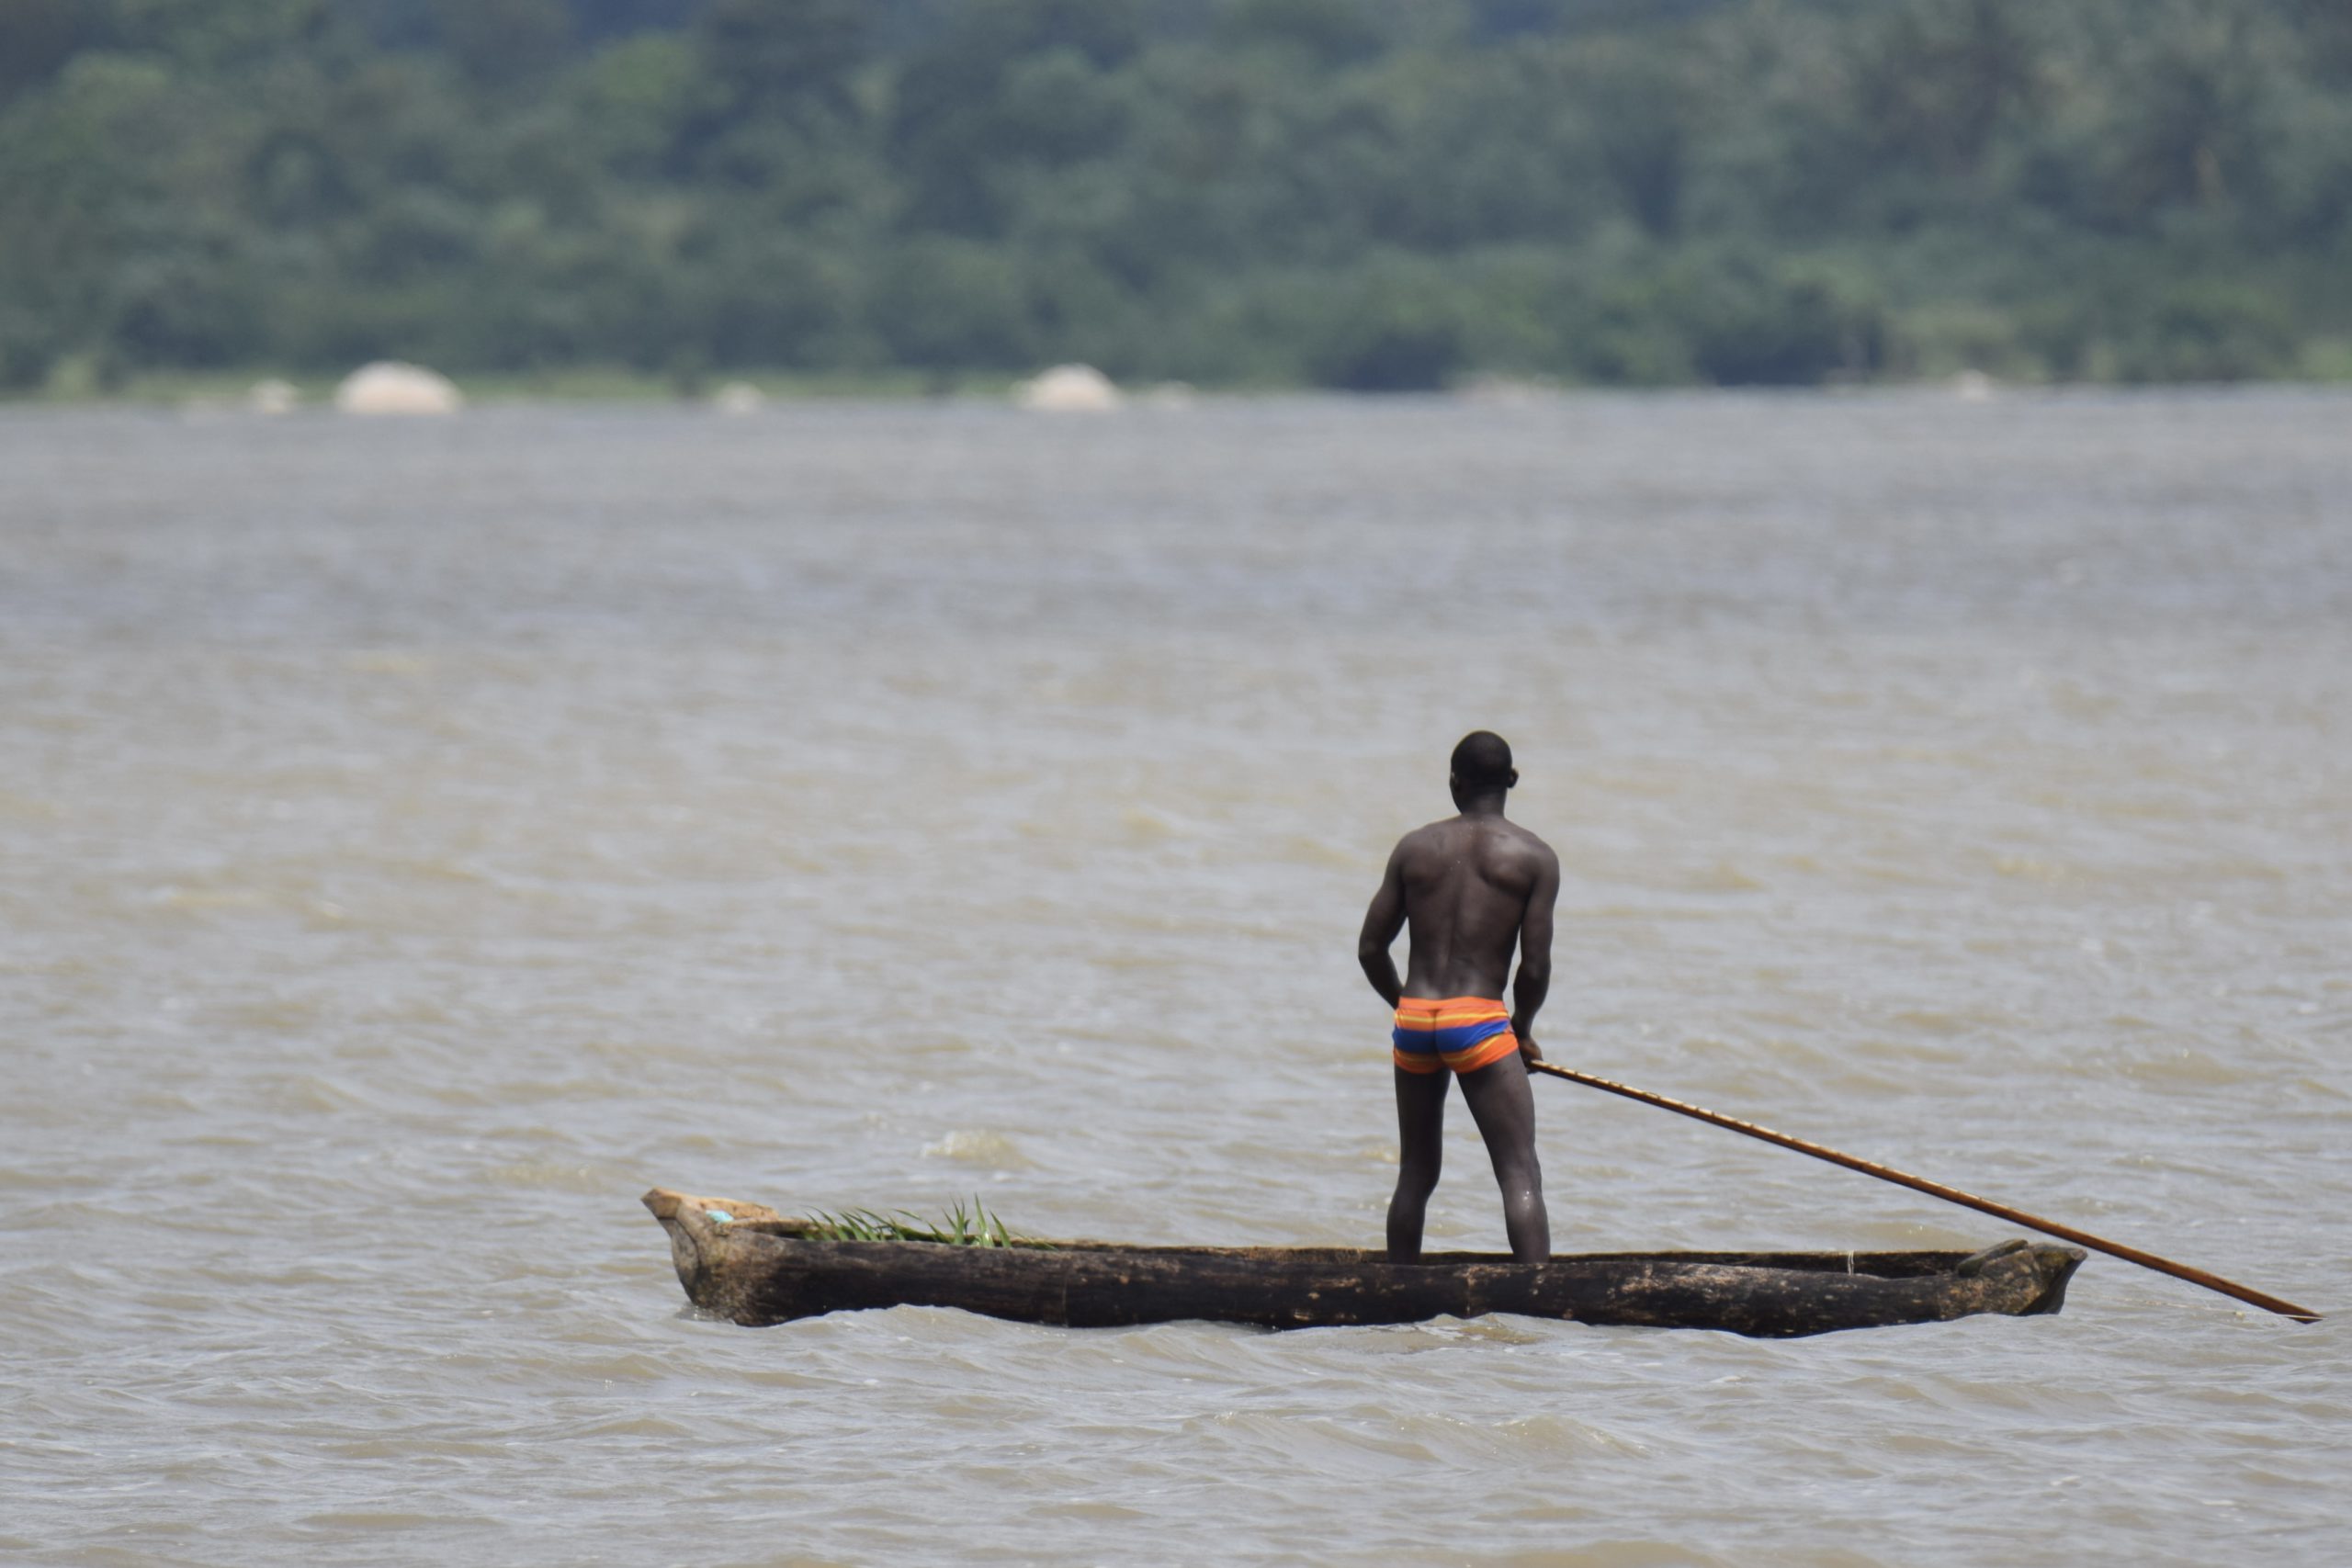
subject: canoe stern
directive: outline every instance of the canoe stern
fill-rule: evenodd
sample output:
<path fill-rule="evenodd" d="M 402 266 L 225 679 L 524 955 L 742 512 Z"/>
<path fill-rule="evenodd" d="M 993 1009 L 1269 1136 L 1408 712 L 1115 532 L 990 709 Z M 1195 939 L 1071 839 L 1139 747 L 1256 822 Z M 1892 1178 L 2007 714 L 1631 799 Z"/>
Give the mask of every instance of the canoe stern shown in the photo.
<path fill-rule="evenodd" d="M 2024 1251 L 2032 1270 L 2037 1289 L 2029 1304 L 2017 1309 L 2018 1315 L 2055 1314 L 2064 1308 L 2068 1284 L 2076 1270 L 2088 1258 L 2084 1248 L 2050 1243 L 2035 1243 Z"/>

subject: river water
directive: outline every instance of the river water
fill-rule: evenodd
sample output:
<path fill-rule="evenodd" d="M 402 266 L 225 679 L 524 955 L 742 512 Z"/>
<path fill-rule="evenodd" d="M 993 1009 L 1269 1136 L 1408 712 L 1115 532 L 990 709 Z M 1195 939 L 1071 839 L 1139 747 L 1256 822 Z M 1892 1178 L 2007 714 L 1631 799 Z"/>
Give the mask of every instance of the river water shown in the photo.
<path fill-rule="evenodd" d="M 1538 1034 L 1555 1058 L 1917 1170 L 2336 1311 L 2352 1295 L 2352 396 L 2260 391 L 2131 396 L 1574 397 L 1521 404 L 1279 400 L 1060 419 L 981 406 L 788 407 L 734 420 L 674 410 L 487 410 L 437 423 L 17 411 L 0 428 L 0 1560 L 52 1564 L 1329 1562 L 1582 1564 L 2340 1563 L 2351 1551 L 2352 1317 L 2301 1327 L 2095 1255 L 2058 1318 L 1977 1320 L 1778 1343 L 1507 1319 L 1278 1336 L 1199 1324 L 1076 1334 L 910 1308 L 749 1331 L 690 1316 L 639 1191 L 657 1183 L 802 1210 L 985 1203 L 1023 1230 L 1153 1241 L 1375 1243 L 1396 1152 L 1383 1010 L 1355 972 L 1353 931 L 1394 836 L 1444 811 L 1444 753 L 1471 727 L 1501 729 L 1521 756 L 1514 811 L 1562 853 L 1557 984 Z M 2009 1226 L 1724 1133 L 1547 1079 L 1536 1088 L 1559 1248 L 1983 1246 Z M 1432 1241 L 1499 1247 L 1498 1204 L 1457 1100 Z"/>

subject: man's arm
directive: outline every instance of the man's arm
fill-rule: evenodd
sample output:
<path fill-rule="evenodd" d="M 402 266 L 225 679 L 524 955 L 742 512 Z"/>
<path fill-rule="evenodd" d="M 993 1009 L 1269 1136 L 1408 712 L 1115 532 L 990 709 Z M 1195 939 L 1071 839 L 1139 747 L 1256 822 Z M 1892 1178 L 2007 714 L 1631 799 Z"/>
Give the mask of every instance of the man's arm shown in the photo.
<path fill-rule="evenodd" d="M 1556 856 L 1547 848 L 1542 851 L 1537 872 L 1521 922 L 1521 961 L 1514 982 L 1512 1028 L 1521 1043 L 1522 1057 L 1531 1064 L 1544 1058 L 1532 1036 L 1532 1021 L 1547 997 L 1551 977 L 1551 950 L 1554 933 L 1555 907 L 1561 879 Z"/>
<path fill-rule="evenodd" d="M 1407 919 L 1402 867 L 1404 846 L 1401 841 L 1389 858 L 1383 881 L 1369 906 L 1359 939 L 1359 962 L 1369 982 L 1393 1010 L 1402 998 L 1402 985 L 1389 951 Z"/>

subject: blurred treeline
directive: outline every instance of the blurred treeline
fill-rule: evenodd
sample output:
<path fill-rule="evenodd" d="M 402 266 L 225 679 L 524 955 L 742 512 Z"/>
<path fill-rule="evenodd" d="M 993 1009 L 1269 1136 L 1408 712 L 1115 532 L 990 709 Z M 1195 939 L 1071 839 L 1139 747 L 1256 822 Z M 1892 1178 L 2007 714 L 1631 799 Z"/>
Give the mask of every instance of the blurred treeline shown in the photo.
<path fill-rule="evenodd" d="M 1980 368 L 2002 376 L 2146 380 L 2352 372 L 2352 0 L 0 0 L 0 383 L 21 388 L 164 367 L 336 370 L 390 355 L 459 372 L 612 365 L 689 381 L 729 368 L 1001 374 L 1075 358 L 1125 378 L 1409 389 L 1487 371 L 1609 383 L 1786 382 Z"/>

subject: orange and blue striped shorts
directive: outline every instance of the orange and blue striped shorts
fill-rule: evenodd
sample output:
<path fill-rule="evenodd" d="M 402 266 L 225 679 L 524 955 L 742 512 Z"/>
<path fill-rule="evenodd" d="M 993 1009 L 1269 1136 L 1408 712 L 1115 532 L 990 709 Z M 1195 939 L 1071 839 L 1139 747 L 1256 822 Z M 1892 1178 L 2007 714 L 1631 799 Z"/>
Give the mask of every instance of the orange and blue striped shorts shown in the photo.
<path fill-rule="evenodd" d="M 1396 1012 L 1392 1040 L 1394 1062 L 1399 1069 L 1419 1074 L 1433 1074 L 1449 1067 L 1457 1074 L 1471 1073 L 1518 1051 L 1519 1043 L 1503 1004 L 1498 999 L 1466 997 L 1438 999 L 1402 998 Z"/>

